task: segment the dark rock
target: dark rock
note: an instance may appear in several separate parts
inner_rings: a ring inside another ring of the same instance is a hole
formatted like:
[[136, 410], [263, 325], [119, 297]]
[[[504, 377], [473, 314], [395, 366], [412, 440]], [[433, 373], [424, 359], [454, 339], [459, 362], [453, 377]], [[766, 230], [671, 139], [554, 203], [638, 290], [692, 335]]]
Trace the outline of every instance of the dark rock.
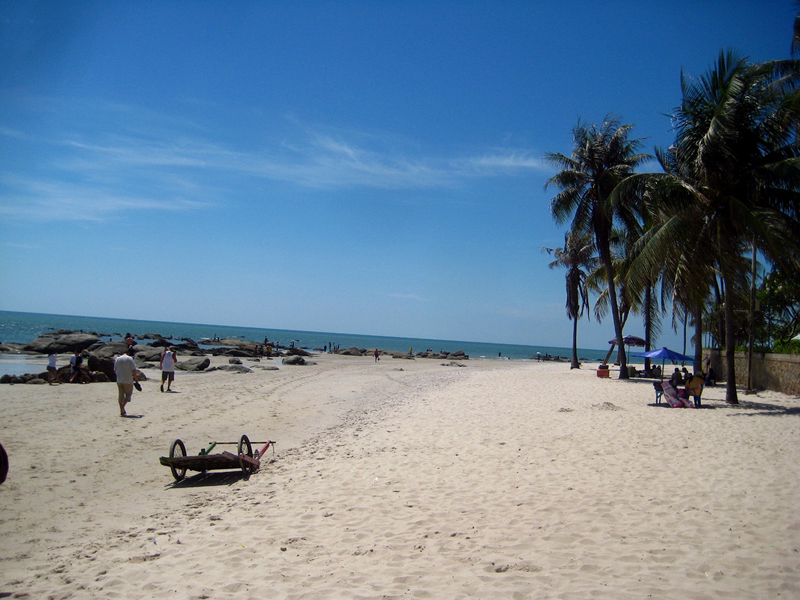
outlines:
[[213, 356], [220, 356], [239, 357], [246, 358], [251, 357], [255, 354], [253, 352], [240, 348], [229, 348], [222, 347], [224, 348], [215, 348], [209, 351]]
[[286, 356], [297, 356], [310, 357], [311, 355], [310, 353], [300, 348], [293, 347], [286, 350]]
[[25, 381], [26, 384], [33, 384], [37, 385], [48, 384], [48, 381], [37, 376], [26, 380]]
[[177, 369], [185, 371], [202, 371], [208, 368], [210, 364], [210, 359], [204, 356], [200, 357], [195, 357], [193, 356], [179, 362], [175, 365]]
[[11, 353], [18, 354], [24, 350], [25, 344], [5, 343], [7, 344], [0, 344], [0, 353]]
[[282, 364], [287, 365], [305, 365], [306, 363], [305, 359], [301, 356], [290, 356], [282, 359]]
[[91, 354], [99, 358], [112, 358], [116, 355], [120, 355], [125, 353], [127, 349], [127, 344], [122, 340], [117, 341], [112, 341], [105, 344], [98, 348], [91, 350]]
[[51, 352], [62, 353], [71, 353], [76, 350], [81, 351], [87, 349], [99, 341], [99, 337], [94, 334], [76, 333], [68, 333], [63, 335], [45, 335], [40, 337], [28, 344], [24, 347], [26, 351], [48, 354]]
[[230, 365], [241, 365], [242, 363], [241, 359], [234, 357], [228, 359], [228, 361]]
[[211, 371], [218, 370], [237, 373], [253, 373], [253, 370], [243, 365], [239, 364], [231, 364], [227, 365], [223, 365], [209, 369], [208, 368], [209, 373]]
[[366, 353], [366, 349], [360, 349], [356, 347], [350, 347], [346, 349], [339, 349], [336, 353], [340, 355], [355, 356], [364, 356]]
[[162, 352], [161, 348], [146, 346], [134, 346], [135, 352], [134, 357], [138, 360], [143, 361], [156, 362], [160, 363], [161, 356]]
[[103, 374], [105, 378], [104, 381], [116, 381], [116, 376], [114, 370], [114, 360], [106, 357], [101, 357], [94, 355], [90, 355], [86, 363], [91, 374], [92, 381], [98, 381], [94, 374], [95, 372]]

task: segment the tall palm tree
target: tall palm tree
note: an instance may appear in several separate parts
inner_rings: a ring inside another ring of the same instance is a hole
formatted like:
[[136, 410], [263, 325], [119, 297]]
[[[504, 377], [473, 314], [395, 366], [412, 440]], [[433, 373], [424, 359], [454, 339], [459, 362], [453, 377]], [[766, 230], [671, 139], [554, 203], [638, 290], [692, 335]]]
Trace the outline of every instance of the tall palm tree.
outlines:
[[763, 254], [780, 264], [798, 255], [786, 250], [800, 241], [800, 139], [797, 135], [800, 124], [800, 62], [792, 60], [753, 64], [732, 52], [722, 52], [715, 66], [700, 79], [681, 78], [682, 102], [672, 115], [676, 130], [676, 141], [671, 150], [675, 158], [674, 169], [664, 174], [637, 177], [650, 185], [649, 195], [662, 212], [661, 225], [649, 239], [642, 240], [643, 254], [649, 263], [666, 258], [672, 260], [676, 286], [692, 290], [693, 299], [698, 288], [685, 282], [696, 278], [687, 260], [694, 260], [705, 268], [713, 263], [718, 270], [724, 295], [727, 388], [726, 402], [738, 404], [735, 375], [735, 327], [734, 298], [746, 290], [747, 269], [742, 269], [742, 249], [754, 241]]
[[594, 251], [594, 246], [591, 233], [587, 232], [570, 231], [565, 234], [564, 248], [542, 248], [548, 253], [554, 256], [555, 260], [548, 265], [550, 269], [559, 268], [566, 268], [566, 305], [568, 318], [573, 321], [572, 352], [571, 369], [580, 368], [577, 351], [577, 324], [579, 319], [589, 307], [588, 294], [586, 283], [588, 269], [592, 269], [597, 261]]
[[[627, 139], [632, 125], [621, 125], [617, 117], [607, 116], [600, 126], [587, 124], [580, 121], [573, 129], [573, 149], [570, 157], [560, 153], [547, 153], [544, 158], [559, 170], [545, 185], [545, 189], [554, 185], [560, 192], [551, 200], [551, 212], [557, 223], [561, 224], [572, 218], [571, 229], [578, 231], [591, 231], [595, 239], [595, 245], [606, 274], [614, 324], [615, 336], [619, 347], [624, 348], [621, 323], [619, 315], [611, 247], [611, 235], [615, 222], [626, 210], [626, 206], [611, 201], [611, 194], [615, 187], [633, 172], [634, 168], [649, 159], [650, 155], [637, 153], [642, 141]], [[628, 373], [624, 349], [620, 354], [620, 379], [628, 379]]]

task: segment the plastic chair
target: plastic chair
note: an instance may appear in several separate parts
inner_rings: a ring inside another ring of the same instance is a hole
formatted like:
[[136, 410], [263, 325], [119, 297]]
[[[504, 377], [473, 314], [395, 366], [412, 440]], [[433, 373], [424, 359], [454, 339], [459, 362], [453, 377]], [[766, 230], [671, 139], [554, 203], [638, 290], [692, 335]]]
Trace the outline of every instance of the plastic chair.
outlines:
[[696, 407], [701, 407], [701, 396], [705, 383], [702, 377], [698, 376], [692, 376], [687, 382], [685, 386], [685, 390], [688, 396], [692, 398]]

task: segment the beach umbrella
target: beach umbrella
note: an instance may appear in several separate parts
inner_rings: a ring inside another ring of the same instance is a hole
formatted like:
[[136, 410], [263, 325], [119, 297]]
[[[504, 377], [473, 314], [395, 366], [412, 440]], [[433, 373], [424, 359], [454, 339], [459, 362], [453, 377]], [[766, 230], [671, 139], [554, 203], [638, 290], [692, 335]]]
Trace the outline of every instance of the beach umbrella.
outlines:
[[695, 358], [686, 356], [677, 352], [671, 350], [665, 347], [659, 349], [641, 353], [634, 355], [638, 357], [654, 359], [662, 358], [662, 380], [664, 373], [664, 365], [666, 358], [675, 361], [686, 361], [693, 362]]
[[[637, 336], [630, 335], [623, 337], [623, 344], [627, 346], [636, 346], [645, 347], [647, 344], [645, 340]], [[604, 362], [607, 362], [616, 344], [616, 338], [612, 338], [614, 339], [609, 340], [609, 344], [611, 344], [611, 348], [607, 354]]]
[[[628, 335], [623, 338], [624, 345], [629, 346], [638, 346], [642, 347], [646, 346], [646, 341], [638, 336]], [[616, 344], [616, 338], [609, 340], [609, 344]]]

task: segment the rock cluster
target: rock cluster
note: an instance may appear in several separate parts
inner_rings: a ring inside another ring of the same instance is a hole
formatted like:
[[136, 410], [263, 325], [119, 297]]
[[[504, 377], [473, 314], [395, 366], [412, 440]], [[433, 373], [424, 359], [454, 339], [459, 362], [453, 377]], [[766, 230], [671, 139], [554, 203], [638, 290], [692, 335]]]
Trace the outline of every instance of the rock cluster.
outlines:
[[[84, 361], [80, 368], [80, 376], [75, 380], [83, 383], [116, 381], [113, 365], [115, 357], [124, 353], [128, 346], [124, 340], [102, 342], [101, 334], [59, 330], [41, 336], [27, 344], [0, 344], [0, 352], [36, 354], [73, 354], [76, 350], [83, 355]], [[140, 370], [144, 368], [159, 368], [160, 357], [165, 347], [174, 346], [179, 358], [175, 368], [186, 371], [204, 371], [210, 366], [210, 360], [204, 351], [192, 339], [182, 338], [178, 344], [157, 334], [146, 334], [138, 337], [138, 341], [152, 340], [145, 344], [133, 344], [134, 356], [141, 381], [147, 379]], [[258, 347], [255, 343], [232, 340], [225, 340], [232, 343], [232, 347], [212, 349], [209, 354], [257, 358]], [[48, 375], [46, 371], [35, 374], [0, 376], [0, 383], [49, 383]], [[57, 372], [58, 382], [67, 383], [71, 380], [70, 365], [63, 365]], [[278, 349], [272, 355], [283, 356]], [[241, 372], [252, 371], [243, 366]], [[304, 351], [296, 349], [308, 356]]]

